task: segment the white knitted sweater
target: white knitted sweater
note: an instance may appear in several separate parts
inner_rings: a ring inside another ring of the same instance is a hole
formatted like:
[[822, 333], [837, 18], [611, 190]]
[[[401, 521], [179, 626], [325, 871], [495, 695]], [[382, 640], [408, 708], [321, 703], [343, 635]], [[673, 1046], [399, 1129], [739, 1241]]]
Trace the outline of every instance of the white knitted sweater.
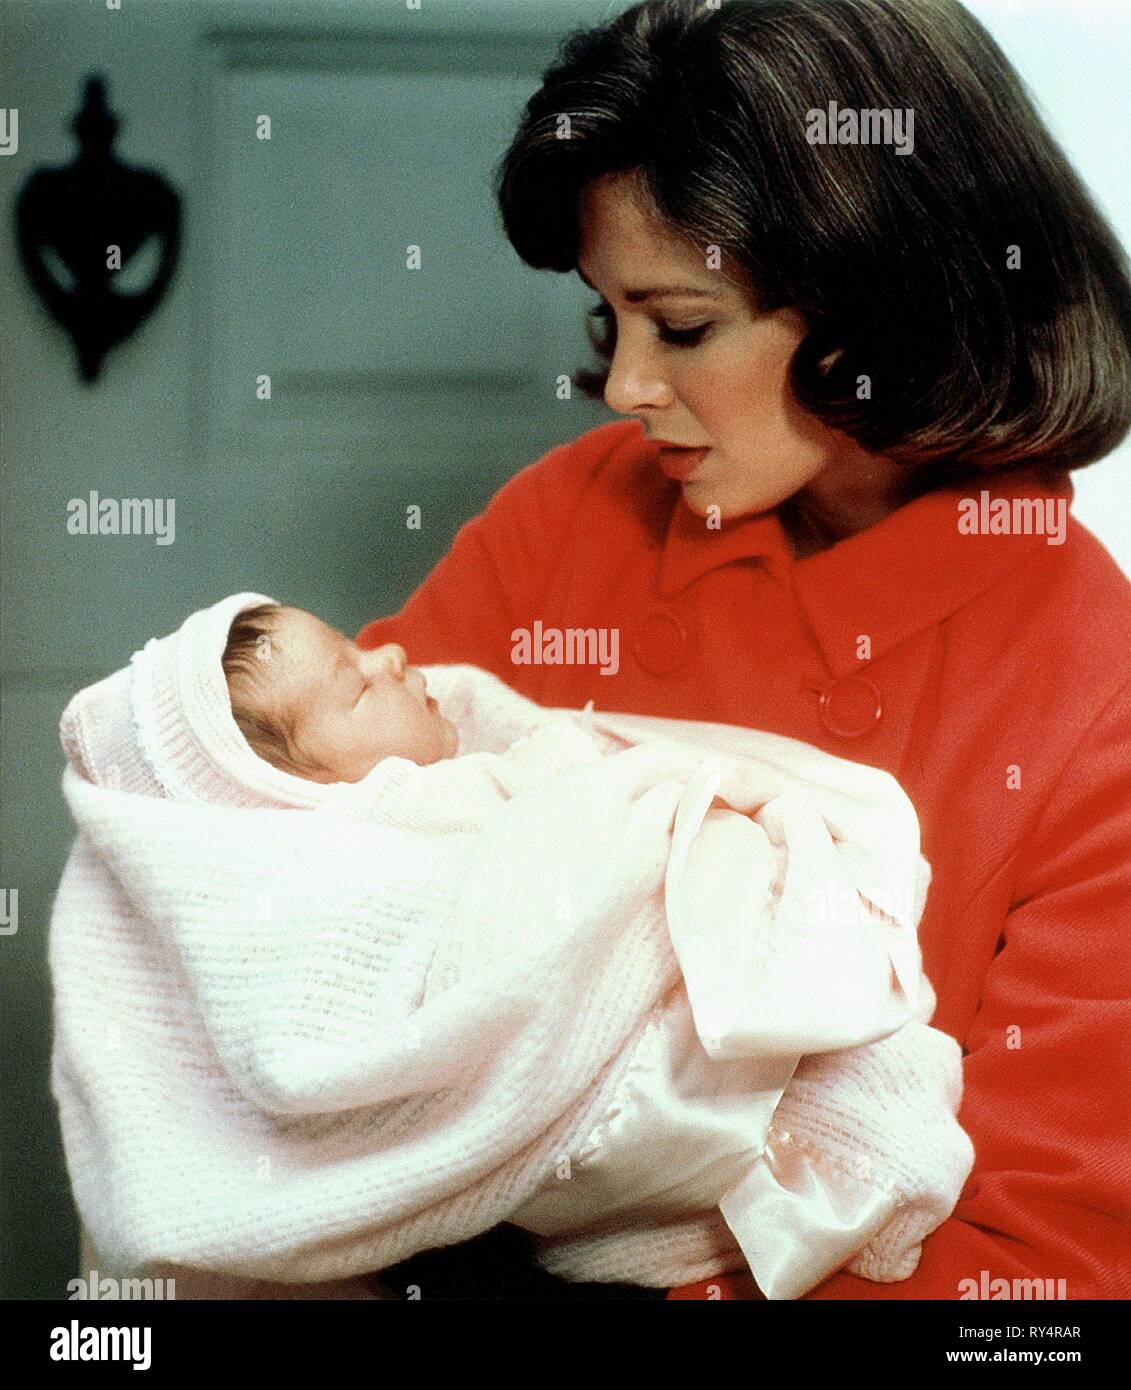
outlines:
[[[925, 1024], [932, 1006], [913, 937], [927, 883], [912, 811], [890, 777], [771, 736], [740, 730], [742, 763], [657, 738], [629, 748], [606, 723], [542, 711], [475, 667], [429, 667], [429, 687], [460, 731], [464, 756], [425, 768], [391, 757], [359, 785], [339, 787], [317, 811], [220, 807], [135, 796], [90, 784], [68, 767], [63, 787], [80, 831], [56, 898], [49, 945], [55, 992], [54, 1084], [76, 1203], [98, 1249], [114, 1267], [193, 1266], [251, 1278], [319, 1282], [382, 1268], [424, 1249], [468, 1239], [536, 1203], [560, 1155], [575, 1152], [609, 1109], [663, 1008], [693, 1016], [707, 1064], [753, 1055], [780, 1058], [783, 1082], [809, 1052], [780, 1101], [762, 1153], [714, 1211], [625, 1210], [541, 1240], [542, 1263], [567, 1277], [675, 1285], [748, 1264], [773, 1297], [794, 1297], [843, 1263], [872, 1279], [906, 1278], [924, 1236], [949, 1214], [973, 1160], [955, 1117], [961, 1087], [957, 1045]], [[750, 870], [704, 852], [721, 821], [714, 794], [766, 827], [754, 921], [717, 910], [721, 903], [750, 900]], [[820, 1213], [839, 1203], [856, 1225], [832, 1240]], [[831, 904], [814, 930], [813, 892]], [[802, 1196], [816, 1182], [828, 1195], [823, 1205]], [[846, 890], [864, 913], [840, 912]]]

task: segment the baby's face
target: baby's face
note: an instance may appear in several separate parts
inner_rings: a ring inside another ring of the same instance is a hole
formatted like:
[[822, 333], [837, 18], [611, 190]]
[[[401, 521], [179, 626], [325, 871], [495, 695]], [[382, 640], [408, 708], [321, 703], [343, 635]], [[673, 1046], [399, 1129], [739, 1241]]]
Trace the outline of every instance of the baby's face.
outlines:
[[286, 607], [277, 614], [273, 629], [268, 677], [271, 703], [289, 720], [292, 740], [300, 753], [328, 771], [319, 781], [360, 781], [382, 758], [397, 755], [424, 766], [456, 754], [459, 733], [427, 693], [425, 679], [417, 668], [407, 665], [405, 649], [393, 643], [366, 651], [310, 613]]

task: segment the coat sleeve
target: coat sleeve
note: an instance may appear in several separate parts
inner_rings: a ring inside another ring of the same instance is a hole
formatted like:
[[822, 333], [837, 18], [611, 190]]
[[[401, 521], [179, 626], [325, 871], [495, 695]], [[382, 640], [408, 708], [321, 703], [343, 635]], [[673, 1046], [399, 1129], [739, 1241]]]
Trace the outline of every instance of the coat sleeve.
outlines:
[[[958, 1118], [975, 1144], [975, 1169], [950, 1219], [926, 1238], [918, 1270], [905, 1281], [881, 1286], [841, 1271], [805, 1296], [812, 1299], [955, 1299], [977, 1295], [962, 1280], [985, 1281], [1010, 1280], [1009, 1297], [1034, 1296], [1014, 1290], [1012, 1280], [1063, 1280], [1066, 1299], [1126, 1299], [1131, 1297], [1131, 715], [1131, 685], [1115, 696], [1081, 738], [1016, 866], [1012, 901], [965, 1045], [964, 1096]], [[714, 1280], [720, 1291], [709, 1296], [706, 1283], [671, 1292], [671, 1298], [759, 1298], [751, 1278], [735, 1275]]]
[[621, 426], [602, 426], [576, 440], [558, 446], [505, 482], [483, 512], [461, 525], [449, 549], [397, 613], [370, 621], [357, 635], [357, 643], [367, 650], [388, 641], [402, 644], [414, 665], [465, 663], [484, 668], [514, 687], [516, 670], [511, 658], [513, 629], [532, 626], [561, 548], [560, 539], [613, 442], [604, 436]]

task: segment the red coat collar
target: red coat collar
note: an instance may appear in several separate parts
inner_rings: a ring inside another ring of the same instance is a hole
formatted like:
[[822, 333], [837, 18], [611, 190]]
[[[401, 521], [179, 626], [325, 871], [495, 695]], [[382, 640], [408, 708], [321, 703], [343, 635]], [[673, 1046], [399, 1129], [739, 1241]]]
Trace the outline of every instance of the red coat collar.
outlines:
[[872, 660], [912, 635], [943, 620], [1008, 573], [1048, 539], [1044, 531], [964, 534], [959, 530], [959, 501], [971, 497], [981, 513], [981, 493], [987, 492], [987, 508], [998, 500], [1030, 499], [1056, 504], [1063, 499], [1065, 520], [1075, 491], [1069, 474], [1037, 468], [929, 493], [888, 514], [882, 521], [800, 561], [794, 555], [776, 510], [727, 521], [713, 530], [677, 496], [670, 518], [660, 559], [659, 590], [671, 598], [707, 572], [739, 560], [760, 560], [778, 581], [791, 585], [831, 672], [839, 676], [859, 669], [856, 642], [861, 633], [870, 636]]

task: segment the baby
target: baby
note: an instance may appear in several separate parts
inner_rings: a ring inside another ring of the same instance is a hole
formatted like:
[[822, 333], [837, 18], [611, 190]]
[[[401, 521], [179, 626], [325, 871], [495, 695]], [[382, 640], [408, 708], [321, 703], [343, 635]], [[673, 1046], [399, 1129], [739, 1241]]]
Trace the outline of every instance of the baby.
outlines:
[[[749, 1266], [768, 1298], [796, 1297], [840, 1265], [882, 1282], [907, 1277], [924, 1237], [951, 1213], [973, 1153], [954, 1115], [962, 1087], [958, 1044], [926, 1026], [931, 1004], [913, 933], [833, 909], [810, 916], [807, 886], [898, 884], [918, 858], [918, 834], [883, 816], [884, 846], [871, 843], [879, 796], [849, 825], [842, 803], [823, 801], [856, 855], [841, 855], [814, 797], [778, 796], [756, 755], [711, 762], [658, 736], [627, 747], [585, 712], [543, 709], [473, 665], [429, 668], [447, 715], [397, 643], [365, 652], [310, 612], [239, 593], [197, 613], [70, 702], [60, 727], [71, 768], [63, 786], [81, 831], [75, 869], [52, 915], [53, 967], [61, 1020], [64, 1129], [84, 1221], [127, 1256], [316, 1279], [330, 1268], [288, 1245], [300, 1201], [304, 1250], [334, 1247], [334, 1270], [384, 1268], [408, 1251], [473, 1232], [482, 1212], [535, 1233], [540, 1264], [574, 1281], [598, 1278], [667, 1286]], [[105, 1027], [104, 1009], [145, 1043], [109, 1054], [67, 1053], [66, 1042]], [[145, 1148], [149, 1135], [211, 1177], [210, 1200]], [[104, 1205], [118, 1173], [147, 1174], [143, 1203]], [[170, 1076], [197, 1078], [192, 1104], [179, 1103]], [[715, 788], [731, 807], [759, 804], [757, 816], [711, 807]], [[128, 1124], [140, 1092], [148, 1096], [147, 1126]], [[253, 1179], [268, 1145], [275, 1182]]]
[[232, 623], [222, 659], [234, 720], [253, 752], [282, 771], [319, 783], [358, 782], [387, 756], [399, 756], [422, 766], [456, 755], [459, 739], [455, 725], [441, 712], [420, 670], [407, 664], [405, 648], [392, 643], [364, 652], [340, 632], [305, 610], [274, 604], [262, 604], [239, 613]]

